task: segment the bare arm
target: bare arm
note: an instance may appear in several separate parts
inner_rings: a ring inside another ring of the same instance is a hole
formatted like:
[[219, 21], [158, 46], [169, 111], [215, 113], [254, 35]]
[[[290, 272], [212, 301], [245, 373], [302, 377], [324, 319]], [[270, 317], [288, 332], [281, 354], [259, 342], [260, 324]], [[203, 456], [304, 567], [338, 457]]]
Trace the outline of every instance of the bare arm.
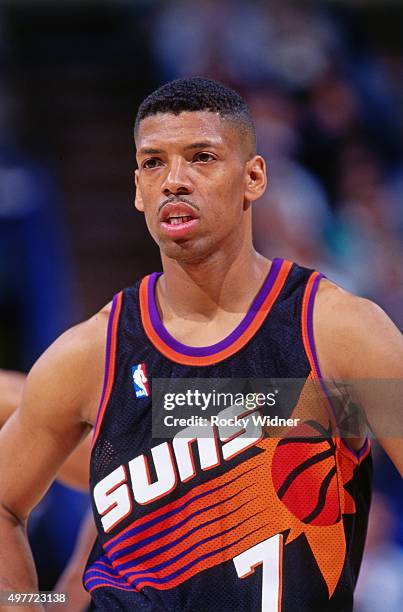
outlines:
[[93, 421], [102, 382], [106, 325], [105, 313], [101, 313], [87, 322], [67, 332], [50, 347], [35, 365], [28, 377], [21, 408], [7, 422], [0, 433], [0, 529], [2, 536], [2, 545], [0, 549], [0, 590], [35, 591], [37, 587], [35, 569], [26, 536], [26, 524], [30, 512], [47, 490], [63, 462], [89, 430]]
[[83, 491], [88, 491], [89, 481], [89, 464], [91, 451], [92, 431], [90, 431], [86, 436], [68, 457], [58, 471], [56, 476], [57, 480], [66, 486]]
[[403, 336], [386, 314], [375, 304], [368, 300], [354, 296], [338, 288], [326, 281], [322, 281], [315, 309], [314, 327], [320, 363], [324, 377], [349, 382], [352, 397], [360, 405], [373, 432], [403, 477], [403, 419], [402, 415], [403, 393]]
[[[70, 487], [82, 490], [88, 490], [89, 464], [91, 441], [92, 437], [90, 432], [83, 441], [78, 446], [66, 460], [61, 467], [57, 474], [57, 479], [62, 483]], [[19, 372], [4, 370], [0, 370], [0, 429], [11, 415], [16, 411], [22, 400], [24, 386], [26, 379], [26, 375]]]

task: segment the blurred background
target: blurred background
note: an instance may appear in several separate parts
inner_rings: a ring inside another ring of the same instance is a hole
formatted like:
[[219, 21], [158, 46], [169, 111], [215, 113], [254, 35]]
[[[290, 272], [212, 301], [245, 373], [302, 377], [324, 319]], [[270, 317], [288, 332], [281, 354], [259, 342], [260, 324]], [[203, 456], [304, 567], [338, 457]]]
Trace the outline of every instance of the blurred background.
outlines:
[[[318, 269], [345, 288], [378, 302], [401, 329], [403, 325], [403, 10], [402, 2], [324, 0], [317, 2], [278, 0], [204, 0], [195, 4], [184, 0], [68, 0], [0, 0], [0, 367], [26, 370], [59, 333], [102, 307], [116, 291], [160, 267], [158, 251], [148, 235], [142, 216], [134, 210], [133, 172], [135, 163], [132, 128], [138, 104], [146, 94], [169, 79], [197, 74], [218, 79], [240, 91], [250, 105], [256, 121], [259, 151], [267, 159], [270, 183], [266, 196], [255, 206], [255, 246], [268, 257], [282, 256]], [[403, 490], [400, 478], [385, 456], [376, 448], [375, 494], [368, 545], [357, 592], [357, 612], [400, 612], [403, 608]], [[51, 588], [70, 553], [80, 519], [88, 503], [87, 497], [55, 484], [33, 517], [31, 529], [43, 588]]]

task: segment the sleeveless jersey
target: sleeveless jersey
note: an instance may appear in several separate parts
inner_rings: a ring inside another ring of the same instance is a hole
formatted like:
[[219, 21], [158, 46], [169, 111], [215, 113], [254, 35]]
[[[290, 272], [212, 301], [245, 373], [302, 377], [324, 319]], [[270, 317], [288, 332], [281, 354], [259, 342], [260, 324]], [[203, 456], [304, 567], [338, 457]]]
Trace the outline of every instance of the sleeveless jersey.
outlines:
[[[84, 574], [84, 585], [92, 596], [91, 610], [103, 611], [186, 612], [345, 612], [353, 610], [353, 595], [363, 551], [371, 492], [371, 460], [368, 440], [357, 454], [342, 439], [325, 435], [313, 438], [308, 435], [311, 430], [326, 432], [326, 417], [304, 423], [307, 436], [278, 438], [237, 436], [228, 439], [217, 431], [213, 450], [191, 439], [185, 447], [174, 440], [152, 439], [151, 400], [153, 378], [294, 378], [321, 381], [313, 334], [313, 305], [321, 274], [285, 260], [276, 259], [244, 319], [227, 338], [209, 347], [190, 347], [175, 340], [163, 326], [155, 300], [156, 272], [115, 296], [109, 320], [104, 388], [95, 428], [90, 468], [90, 493], [98, 535]], [[304, 385], [296, 401], [293, 414], [304, 415], [304, 406], [309, 399]]]

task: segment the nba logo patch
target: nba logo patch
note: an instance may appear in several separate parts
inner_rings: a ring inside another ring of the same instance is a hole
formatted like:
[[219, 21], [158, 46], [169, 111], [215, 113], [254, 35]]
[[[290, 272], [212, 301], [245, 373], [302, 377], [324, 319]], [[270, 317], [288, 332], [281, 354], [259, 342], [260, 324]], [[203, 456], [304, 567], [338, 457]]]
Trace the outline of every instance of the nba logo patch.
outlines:
[[150, 394], [148, 383], [148, 379], [146, 373], [146, 368], [145, 363], [142, 363], [132, 367], [132, 379], [135, 392], [137, 398], [148, 397]]

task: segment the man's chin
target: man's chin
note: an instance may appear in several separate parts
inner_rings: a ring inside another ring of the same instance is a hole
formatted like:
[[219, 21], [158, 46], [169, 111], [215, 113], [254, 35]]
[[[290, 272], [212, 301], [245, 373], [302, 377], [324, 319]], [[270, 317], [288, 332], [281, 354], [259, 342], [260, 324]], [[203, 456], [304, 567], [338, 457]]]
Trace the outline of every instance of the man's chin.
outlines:
[[164, 241], [159, 244], [160, 249], [163, 256], [181, 263], [195, 264], [204, 261], [209, 255], [212, 249], [208, 249], [206, 244], [202, 244], [202, 240], [186, 239], [184, 238], [173, 241], [172, 240], [168, 242]]

